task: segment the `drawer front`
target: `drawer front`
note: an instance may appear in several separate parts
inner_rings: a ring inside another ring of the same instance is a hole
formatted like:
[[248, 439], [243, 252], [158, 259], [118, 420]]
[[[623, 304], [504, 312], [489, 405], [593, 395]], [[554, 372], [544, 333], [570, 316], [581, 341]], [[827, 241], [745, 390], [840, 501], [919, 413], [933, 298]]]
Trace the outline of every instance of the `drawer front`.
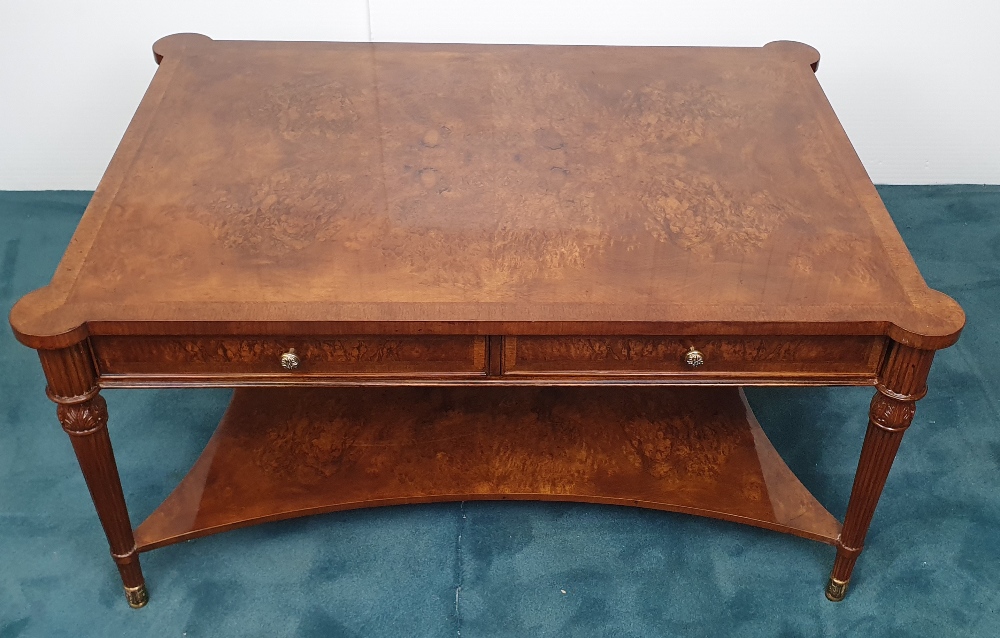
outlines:
[[[102, 375], [157, 375], [172, 374], [195, 375], [348, 375], [425, 376], [437, 374], [486, 375], [486, 338], [479, 336], [448, 336], [339, 336], [335, 338], [320, 338], [146, 337], [125, 337], [113, 336], [93, 337], [92, 342], [98, 369]], [[285, 357], [284, 365], [281, 358], [290, 352], [294, 358]]]
[[785, 374], [833, 374], [874, 375], [880, 362], [884, 341], [881, 337], [830, 336], [796, 337], [620, 337], [521, 336], [505, 338], [503, 354], [503, 370], [505, 375], [587, 374], [686, 375], [706, 376], [736, 374], [743, 376]]

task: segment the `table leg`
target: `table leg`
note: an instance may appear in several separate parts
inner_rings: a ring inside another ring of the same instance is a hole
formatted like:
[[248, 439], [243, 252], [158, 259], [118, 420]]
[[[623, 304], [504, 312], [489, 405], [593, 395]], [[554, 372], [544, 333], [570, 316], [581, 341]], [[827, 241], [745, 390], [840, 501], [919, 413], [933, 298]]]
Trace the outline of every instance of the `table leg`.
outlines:
[[107, 427], [108, 414], [105, 399], [100, 396], [88, 344], [84, 342], [61, 350], [40, 350], [39, 354], [48, 382], [47, 394], [57, 405], [57, 414], [64, 430], [70, 437], [77, 458], [109, 543], [112, 556], [119, 569], [128, 603], [133, 608], [143, 607], [148, 601], [148, 595], [141, 569], [138, 554]]
[[893, 342], [879, 375], [877, 391], [870, 405], [869, 422], [841, 534], [838, 540], [836, 557], [826, 592], [827, 599], [840, 602], [845, 596], [853, 568], [860, 553], [880, 496], [905, 431], [912, 421], [915, 411], [915, 404], [926, 392], [926, 378], [934, 355], [934, 351], [920, 350]]

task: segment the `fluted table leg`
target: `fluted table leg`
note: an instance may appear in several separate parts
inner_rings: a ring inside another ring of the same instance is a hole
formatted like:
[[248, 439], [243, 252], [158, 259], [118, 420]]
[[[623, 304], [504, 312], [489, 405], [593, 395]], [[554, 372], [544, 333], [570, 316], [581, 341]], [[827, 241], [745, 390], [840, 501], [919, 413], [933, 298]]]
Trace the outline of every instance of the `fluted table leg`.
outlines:
[[70, 437], [73, 447], [99, 517], [109, 542], [111, 553], [120, 573], [129, 605], [136, 609], [148, 603], [148, 595], [141, 568], [131, 525], [107, 427], [108, 416], [106, 402], [99, 394], [94, 370], [87, 343], [83, 342], [62, 350], [40, 350], [39, 353], [48, 382], [48, 395], [57, 405], [57, 414], [64, 430]]
[[832, 601], [841, 601], [845, 596], [855, 563], [862, 550], [864, 541], [892, 464], [905, 431], [914, 418], [916, 401], [926, 393], [926, 378], [934, 355], [934, 351], [920, 350], [893, 343], [879, 376], [876, 393], [871, 403], [868, 426], [841, 535], [838, 541], [836, 557], [825, 595]]

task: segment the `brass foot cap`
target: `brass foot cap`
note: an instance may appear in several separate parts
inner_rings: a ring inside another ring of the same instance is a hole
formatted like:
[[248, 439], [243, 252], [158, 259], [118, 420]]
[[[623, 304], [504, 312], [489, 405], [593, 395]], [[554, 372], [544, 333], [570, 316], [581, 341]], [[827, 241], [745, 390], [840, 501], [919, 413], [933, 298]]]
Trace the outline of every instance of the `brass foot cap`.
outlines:
[[826, 596], [830, 601], [839, 602], [845, 598], [849, 582], [849, 580], [842, 581], [831, 577], [826, 588]]
[[146, 586], [144, 584], [136, 587], [124, 587], [126, 598], [130, 607], [136, 609], [144, 607], [148, 602], [149, 598]]

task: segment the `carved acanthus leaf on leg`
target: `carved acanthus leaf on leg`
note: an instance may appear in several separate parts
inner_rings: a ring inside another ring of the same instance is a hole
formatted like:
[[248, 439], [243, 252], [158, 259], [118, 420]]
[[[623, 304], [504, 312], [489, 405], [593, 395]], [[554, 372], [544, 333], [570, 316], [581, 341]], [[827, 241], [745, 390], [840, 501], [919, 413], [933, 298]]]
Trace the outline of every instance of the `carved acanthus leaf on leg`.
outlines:
[[106, 426], [108, 419], [108, 411], [105, 399], [99, 394], [84, 402], [68, 404], [57, 404], [57, 416], [64, 430], [70, 435], [79, 436], [90, 434], [99, 429]]

